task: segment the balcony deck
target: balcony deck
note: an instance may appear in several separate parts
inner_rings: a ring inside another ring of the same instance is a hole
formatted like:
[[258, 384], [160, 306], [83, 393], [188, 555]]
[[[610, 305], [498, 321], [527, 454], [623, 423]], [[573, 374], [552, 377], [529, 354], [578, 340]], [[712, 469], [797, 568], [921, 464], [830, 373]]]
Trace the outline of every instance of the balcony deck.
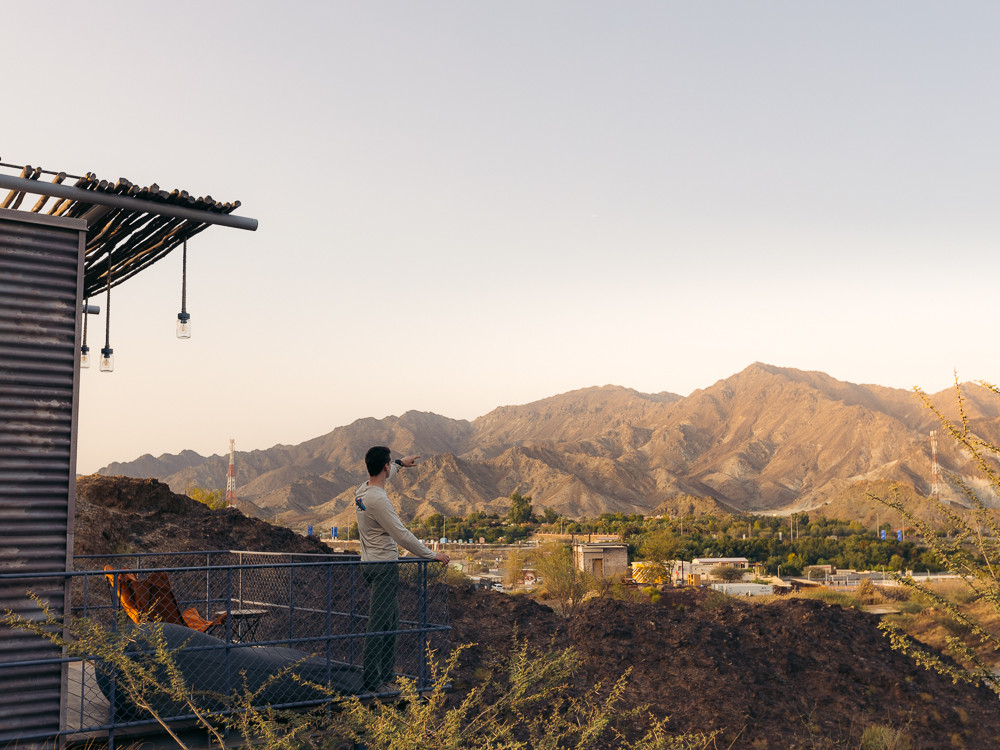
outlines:
[[[75, 571], [65, 573], [74, 617], [86, 618], [111, 632], [138, 636], [138, 645], [129, 646], [134, 658], [142, 659], [151, 648], [141, 644], [151, 627], [132, 625], [122, 612], [121, 603], [110, 583], [131, 572], [140, 581], [156, 570], [168, 576], [180, 609], [194, 608], [205, 620], [225, 612], [224, 622], [204, 633], [179, 625], [159, 625], [170, 649], [182, 647], [174, 657], [188, 684], [214, 697], [207, 699], [208, 711], [221, 716], [230, 710], [227, 699], [245, 689], [244, 682], [263, 687], [259, 704], [285, 708], [309, 708], [349, 695], [376, 695], [363, 687], [363, 653], [368, 633], [368, 616], [371, 594], [363, 573], [364, 564], [354, 557], [305, 555], [269, 555], [229, 550], [169, 555], [131, 555], [77, 558]], [[137, 732], [149, 733], [159, 727], [153, 717], [130, 702], [116, 687], [118, 675], [104, 661], [66, 657], [62, 693], [63, 717], [60, 735], [70, 741], [107, 740], [109, 746]], [[440, 654], [447, 652], [449, 631], [446, 589], [439, 580], [439, 568], [419, 559], [399, 562], [400, 579], [396, 594], [399, 610], [399, 629], [376, 634], [395, 638], [395, 675], [413, 680], [420, 691], [431, 688], [428, 649]], [[191, 725], [190, 710], [162, 696], [152, 702], [159, 715], [180, 727]], [[34, 738], [4, 735], [0, 728], [0, 746]], [[281, 674], [293, 670], [317, 688], [304, 688], [301, 681]], [[0, 576], [5, 585], [17, 584], [18, 575]], [[0, 663], [0, 668], [25, 668], [28, 664]], [[31, 588], [30, 575], [22, 578], [26, 590]]]

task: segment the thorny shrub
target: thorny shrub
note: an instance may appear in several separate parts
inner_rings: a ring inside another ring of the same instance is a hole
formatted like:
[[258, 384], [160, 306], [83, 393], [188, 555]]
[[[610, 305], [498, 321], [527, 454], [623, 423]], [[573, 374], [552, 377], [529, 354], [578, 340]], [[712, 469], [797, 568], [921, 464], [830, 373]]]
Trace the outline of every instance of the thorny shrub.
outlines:
[[[938, 616], [948, 621], [947, 651], [958, 663], [942, 660], [937, 654], [921, 645], [891, 622], [882, 622], [879, 627], [886, 632], [895, 648], [909, 654], [919, 663], [949, 677], [954, 681], [985, 685], [1000, 695], [1000, 677], [982, 655], [1000, 653], [1000, 634], [984, 620], [971, 614], [959, 604], [980, 603], [987, 606], [991, 616], [1000, 617], [1000, 532], [996, 514], [989, 509], [972, 486], [973, 482], [953, 473], [946, 473], [947, 480], [965, 499], [969, 509], [966, 513], [957, 512], [953, 506], [939, 497], [931, 498], [940, 514], [955, 532], [950, 538], [940, 536], [904, 502], [896, 489], [887, 497], [870, 494], [870, 498], [902, 514], [908, 525], [915, 527], [927, 545], [944, 564], [948, 572], [959, 577], [967, 590], [960, 596], [950, 595], [898, 573], [893, 574], [897, 581], [918, 594], [917, 599], [928, 602]], [[949, 418], [921, 389], [914, 389], [922, 402], [937, 418], [943, 430], [976, 465], [978, 472], [976, 483], [990, 488], [994, 494], [1000, 495], [1000, 470], [997, 463], [1000, 446], [981, 437], [974, 431], [966, 406], [966, 398], [956, 375], [955, 392], [957, 419]], [[1000, 389], [990, 383], [978, 381], [979, 385], [1000, 398]]]
[[[45, 619], [33, 620], [7, 610], [1, 621], [8, 626], [28, 630], [64, 648], [68, 656], [104, 663], [115, 670], [119, 693], [150, 714], [182, 749], [187, 747], [166, 718], [156, 711], [165, 698], [183, 707], [206, 729], [220, 750], [225, 747], [223, 727], [235, 730], [252, 746], [266, 750], [339, 750], [359, 742], [369, 750], [400, 750], [419, 747], [459, 750], [559, 750], [564, 747], [584, 750], [612, 745], [628, 750], [704, 750], [713, 746], [718, 731], [670, 734], [665, 730], [669, 718], [652, 716], [644, 706], [627, 708], [628, 672], [611, 685], [598, 684], [581, 693], [571, 684], [582, 663], [575, 650], [538, 651], [516, 637], [509, 655], [476, 672], [479, 682], [467, 688], [459, 700], [447, 700], [452, 677], [465, 646], [455, 649], [446, 659], [430, 653], [431, 688], [419, 693], [413, 680], [398, 679], [398, 701], [364, 701], [356, 696], [345, 697], [294, 675], [295, 667], [279, 672], [254, 691], [237, 691], [233, 697], [200, 693], [185, 682], [159, 623], [148, 623], [137, 629], [124, 620], [113, 631], [85, 618], [69, 618], [64, 629], [62, 619], [43, 602], [33, 597]], [[258, 697], [273, 681], [289, 677], [329, 694], [331, 703], [312, 710], [278, 710], [259, 705]], [[635, 717], [645, 720], [646, 734], [635, 740], [627, 740], [617, 728]], [[205, 706], [223, 704], [229, 709], [225, 714], [211, 713]]]

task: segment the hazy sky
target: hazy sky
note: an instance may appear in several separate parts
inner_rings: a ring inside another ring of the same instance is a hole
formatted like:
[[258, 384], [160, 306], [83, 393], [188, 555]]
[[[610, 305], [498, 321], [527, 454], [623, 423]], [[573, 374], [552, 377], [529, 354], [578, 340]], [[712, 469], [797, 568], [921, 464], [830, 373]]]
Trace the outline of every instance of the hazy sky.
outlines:
[[[610, 383], [684, 395], [738, 372], [754, 361], [823, 372], [846, 381], [939, 390], [953, 378], [996, 380], [1000, 355], [992, 330], [998, 239], [1000, 5], [984, 2], [371, 2], [78, 2], [74, 0], [4, 6], [2, 161], [162, 186], [244, 203], [238, 213], [261, 221], [257, 233], [212, 227], [190, 242], [188, 305], [195, 336], [177, 341], [181, 260], [178, 252], [111, 293], [115, 373], [83, 372], [78, 470], [90, 473], [108, 462], [183, 450], [223, 454], [233, 436], [240, 451], [300, 442], [362, 417], [382, 417], [415, 409], [471, 420], [500, 405], [524, 403], [578, 388]], [[90, 323], [91, 349], [103, 346], [103, 315]]]

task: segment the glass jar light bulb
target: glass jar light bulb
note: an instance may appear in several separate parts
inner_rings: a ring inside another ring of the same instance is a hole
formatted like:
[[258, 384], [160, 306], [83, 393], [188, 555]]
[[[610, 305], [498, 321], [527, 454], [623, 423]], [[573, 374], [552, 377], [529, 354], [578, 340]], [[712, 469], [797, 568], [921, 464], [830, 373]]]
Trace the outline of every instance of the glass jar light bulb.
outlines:
[[176, 336], [181, 339], [186, 339], [191, 337], [191, 331], [190, 314], [186, 312], [180, 312], [177, 317]]
[[82, 345], [81, 349], [80, 368], [90, 368], [90, 351], [88, 345]]
[[114, 362], [113, 349], [109, 347], [105, 347], [101, 349], [100, 368], [100, 372], [112, 372], [114, 369]]

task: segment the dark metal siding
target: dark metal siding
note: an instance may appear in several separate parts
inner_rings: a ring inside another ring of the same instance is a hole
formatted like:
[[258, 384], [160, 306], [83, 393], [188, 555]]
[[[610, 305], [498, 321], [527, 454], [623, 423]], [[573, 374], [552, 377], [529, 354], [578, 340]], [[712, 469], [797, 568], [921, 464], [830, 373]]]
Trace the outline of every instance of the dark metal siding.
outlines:
[[[78, 317], [85, 223], [74, 220], [61, 220], [0, 210], [0, 573], [66, 571], [75, 499], [75, 446], [78, 380]], [[17, 662], [60, 658], [59, 649], [26, 632], [1, 629], [0, 634], [0, 748], [22, 737], [60, 731], [61, 665], [3, 666]], [[33, 619], [41, 615], [26, 595], [27, 584], [6, 582], [0, 585], [0, 610], [9, 609]], [[30, 588], [60, 613], [64, 610], [65, 590], [62, 578], [31, 580]]]

